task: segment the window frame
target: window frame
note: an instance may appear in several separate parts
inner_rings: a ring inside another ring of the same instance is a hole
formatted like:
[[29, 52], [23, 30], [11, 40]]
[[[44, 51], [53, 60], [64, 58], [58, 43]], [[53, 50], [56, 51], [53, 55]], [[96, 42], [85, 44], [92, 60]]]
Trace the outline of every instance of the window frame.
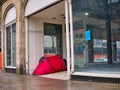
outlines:
[[[16, 20], [13, 20], [13, 21], [5, 25], [5, 64], [5, 68], [9, 68], [16, 69], [16, 66], [13, 66], [12, 53], [11, 54], [11, 65], [9, 67], [7, 64], [7, 39], [6, 41], [7, 35], [6, 37], [7, 33], [7, 29], [6, 28], [9, 27], [10, 27], [11, 37], [11, 53], [13, 51], [12, 48], [12, 25], [15, 24], [16, 24]], [[16, 36], [15, 35], [15, 37], [16, 37]]]

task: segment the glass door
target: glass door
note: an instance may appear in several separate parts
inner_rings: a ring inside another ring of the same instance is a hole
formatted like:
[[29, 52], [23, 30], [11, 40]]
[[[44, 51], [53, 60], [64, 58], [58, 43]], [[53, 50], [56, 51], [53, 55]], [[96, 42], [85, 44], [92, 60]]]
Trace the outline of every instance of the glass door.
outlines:
[[63, 56], [62, 50], [63, 52], [62, 47], [62, 25], [55, 24], [45, 23], [44, 26], [44, 56], [47, 57], [58, 55]]

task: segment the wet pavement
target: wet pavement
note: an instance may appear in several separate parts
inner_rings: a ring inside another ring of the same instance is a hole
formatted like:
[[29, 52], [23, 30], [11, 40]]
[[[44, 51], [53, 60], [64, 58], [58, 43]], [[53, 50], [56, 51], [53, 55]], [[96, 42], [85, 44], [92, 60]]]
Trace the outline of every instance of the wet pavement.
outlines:
[[0, 90], [120, 90], [120, 84], [115, 84], [103, 83], [89, 82], [81, 81], [65, 80], [59, 80], [46, 78], [39, 76], [21, 75], [12, 74], [8, 73], [1, 73], [0, 71]]

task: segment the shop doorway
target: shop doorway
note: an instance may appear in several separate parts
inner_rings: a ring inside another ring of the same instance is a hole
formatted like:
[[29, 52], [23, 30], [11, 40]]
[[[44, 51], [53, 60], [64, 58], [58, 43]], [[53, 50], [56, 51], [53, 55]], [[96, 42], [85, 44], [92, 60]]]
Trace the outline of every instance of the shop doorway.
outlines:
[[[63, 1], [59, 1], [59, 2], [49, 6], [46, 6], [46, 8], [28, 17], [28, 73], [31, 74], [33, 74], [32, 73], [38, 64], [39, 63], [39, 59], [44, 56], [45, 57], [53, 56], [56, 55], [60, 55], [63, 59], [67, 60], [66, 51], [66, 39], [65, 22], [65, 2]], [[57, 77], [54, 73], [51, 75], [52, 74], [44, 76], [47, 77], [52, 78], [67, 79], [67, 71], [64, 71], [64, 72], [57, 74]], [[64, 77], [61, 77], [62, 76]]]

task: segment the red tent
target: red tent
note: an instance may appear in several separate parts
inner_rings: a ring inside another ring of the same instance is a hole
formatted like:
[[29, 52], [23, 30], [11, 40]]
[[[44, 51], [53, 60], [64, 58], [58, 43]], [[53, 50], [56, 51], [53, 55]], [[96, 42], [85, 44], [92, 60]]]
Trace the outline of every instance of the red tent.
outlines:
[[35, 75], [39, 75], [48, 74], [60, 71], [63, 71], [67, 69], [66, 65], [65, 64], [63, 59], [58, 55], [50, 57], [42, 57], [39, 62], [39, 63], [36, 68], [33, 72], [32, 74]]

